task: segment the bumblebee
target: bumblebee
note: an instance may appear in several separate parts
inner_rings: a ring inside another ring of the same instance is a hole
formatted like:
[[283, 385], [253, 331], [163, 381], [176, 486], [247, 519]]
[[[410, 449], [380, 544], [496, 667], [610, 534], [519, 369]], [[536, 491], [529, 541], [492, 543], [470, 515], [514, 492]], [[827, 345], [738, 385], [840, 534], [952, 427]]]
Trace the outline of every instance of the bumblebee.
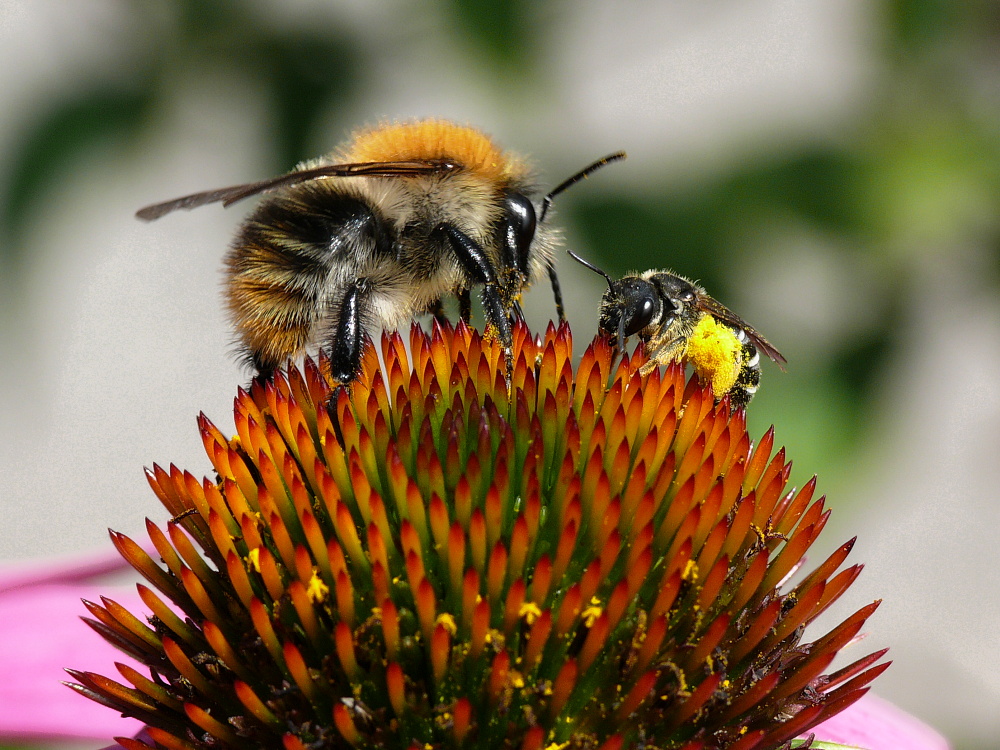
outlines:
[[620, 152], [601, 159], [554, 188], [536, 205], [529, 167], [523, 159], [500, 149], [481, 131], [440, 120], [384, 124], [356, 133], [346, 146], [326, 156], [300, 164], [293, 172], [268, 180], [193, 194], [140, 209], [136, 217], [149, 222], [173, 211], [219, 202], [226, 206], [253, 195], [275, 192], [259, 204], [240, 228], [225, 260], [227, 301], [244, 359], [264, 378], [311, 345], [328, 346], [332, 377], [347, 385], [358, 375], [367, 335], [377, 327], [392, 328], [426, 310], [443, 316], [442, 299], [458, 296], [461, 316], [468, 322], [471, 312], [470, 289], [480, 287], [487, 330], [503, 345], [509, 379], [512, 362], [511, 319], [520, 315], [519, 298], [526, 287], [549, 275], [560, 320], [564, 318], [561, 294], [553, 263], [560, 236], [545, 220], [554, 196], [603, 165], [626, 156]]
[[603, 276], [610, 285], [601, 300], [599, 330], [615, 340], [619, 352], [624, 351], [625, 339], [636, 334], [644, 344], [649, 359], [640, 369], [640, 374], [647, 374], [660, 365], [675, 361], [684, 361], [690, 364], [702, 381], [710, 383], [717, 398], [728, 394], [733, 407], [745, 407], [759, 388], [761, 351], [781, 367], [787, 361], [771, 344], [745, 321], [706, 293], [700, 285], [668, 271], [650, 270], [640, 274], [629, 274], [615, 282], [604, 271], [568, 250], [574, 259]]

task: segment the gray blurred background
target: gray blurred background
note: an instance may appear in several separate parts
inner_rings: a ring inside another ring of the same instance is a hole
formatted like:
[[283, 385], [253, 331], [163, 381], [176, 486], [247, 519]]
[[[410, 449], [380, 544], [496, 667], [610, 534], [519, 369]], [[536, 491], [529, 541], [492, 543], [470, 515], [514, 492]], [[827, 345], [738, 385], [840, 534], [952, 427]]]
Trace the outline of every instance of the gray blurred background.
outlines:
[[[176, 463], [200, 476], [209, 470], [194, 424], [202, 409], [225, 431], [232, 431], [231, 398], [249, 375], [234, 364], [220, 298], [220, 259], [247, 205], [175, 214], [147, 226], [132, 218], [138, 207], [184, 193], [273, 176], [340, 143], [354, 128], [382, 119], [437, 115], [477, 125], [538, 164], [541, 183], [550, 187], [600, 155], [624, 148], [630, 157], [559, 197], [555, 211], [572, 247], [614, 273], [664, 266], [701, 280], [713, 294], [755, 325], [789, 358], [787, 374], [765, 362], [762, 390], [749, 412], [753, 436], [773, 425], [795, 463], [796, 484], [817, 472], [834, 514], [810, 561], [816, 563], [847, 538], [860, 537], [851, 559], [867, 563], [862, 577], [834, 609], [838, 620], [875, 598], [885, 599], [855, 655], [889, 644], [894, 662], [875, 690], [944, 731], [957, 750], [1000, 746], [1000, 585], [997, 581], [1000, 463], [1000, 9], [996, 2], [931, 0], [781, 0], [634, 2], [231, 0], [6, 0], [0, 3], [0, 479], [0, 562], [58, 557], [107, 548], [107, 526], [141, 537], [143, 516], [164, 517], [141, 473], [143, 465]], [[564, 258], [560, 267], [578, 347], [594, 332], [601, 280]], [[539, 328], [553, 313], [551, 295], [541, 288], [529, 295], [529, 320]]]

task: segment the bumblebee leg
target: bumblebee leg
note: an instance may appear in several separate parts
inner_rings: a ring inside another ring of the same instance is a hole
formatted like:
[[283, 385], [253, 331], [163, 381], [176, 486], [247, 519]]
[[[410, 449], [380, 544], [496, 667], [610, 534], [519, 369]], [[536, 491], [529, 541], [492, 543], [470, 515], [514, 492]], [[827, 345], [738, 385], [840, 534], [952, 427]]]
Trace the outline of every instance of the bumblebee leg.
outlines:
[[555, 302], [558, 322], [563, 323], [566, 319], [561, 287], [553, 264], [549, 264], [547, 269], [553, 291]]
[[510, 319], [512, 324], [519, 320], [524, 321], [524, 315], [523, 310], [519, 301], [516, 300], [512, 303], [511, 308]]
[[447, 318], [442, 300], [439, 298], [430, 303], [427, 311], [432, 314], [437, 322], [442, 324], [446, 322]]
[[368, 279], [362, 278], [348, 285], [340, 307], [340, 311], [330, 347], [330, 355], [331, 375], [342, 384], [348, 385], [358, 376], [363, 350], [365, 329], [363, 320], [365, 307], [369, 300], [371, 285]]
[[338, 413], [338, 403], [341, 392], [346, 391], [346, 387], [339, 383], [331, 392], [326, 404], [327, 413], [331, 421], [336, 439], [341, 449], [345, 451], [345, 442]]
[[434, 230], [434, 234], [442, 234], [446, 238], [468, 277], [474, 282], [483, 285], [482, 300], [488, 330], [492, 329], [503, 347], [506, 368], [505, 377], [509, 387], [513, 369], [512, 334], [508, 312], [504, 305], [499, 283], [494, 268], [481, 246], [465, 234], [450, 224], [442, 223]]
[[460, 317], [467, 325], [471, 320], [471, 296], [469, 288], [462, 288], [458, 294]]

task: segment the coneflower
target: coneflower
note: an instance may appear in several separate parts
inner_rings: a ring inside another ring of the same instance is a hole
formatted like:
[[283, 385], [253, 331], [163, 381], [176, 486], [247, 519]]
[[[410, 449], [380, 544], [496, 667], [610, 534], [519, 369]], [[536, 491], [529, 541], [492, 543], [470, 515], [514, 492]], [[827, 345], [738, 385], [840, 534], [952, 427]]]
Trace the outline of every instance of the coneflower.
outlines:
[[[516, 329], [512, 386], [507, 389], [500, 349], [462, 323], [411, 332], [409, 355], [399, 334], [383, 335], [380, 361], [372, 346], [350, 391], [332, 388], [312, 361], [239, 393], [235, 405], [236, 436], [229, 440], [205, 416], [199, 418], [200, 433], [216, 474], [203, 480], [174, 467], [148, 471], [149, 483], [171, 516], [165, 526], [146, 522], [159, 562], [127, 536], [111, 534], [120, 553], [149, 583], [138, 588], [152, 615], [146, 623], [110, 600], [88, 604], [94, 629], [149, 669], [119, 666], [122, 683], [91, 672], [72, 672], [78, 692], [146, 723], [151, 741], [170, 750], [205, 748], [567, 748], [757, 749], [782, 747], [858, 699], [886, 665], [878, 651], [830, 673], [831, 663], [878, 605], [866, 605], [827, 634], [807, 642], [803, 629], [845, 592], [861, 570], [844, 566], [852, 540], [807, 573], [800, 567], [829, 516], [812, 480], [799, 490], [788, 488], [790, 466], [770, 431], [752, 445], [743, 416], [674, 366], [640, 377], [641, 353], [617, 362], [602, 339], [592, 342], [574, 369], [570, 328], [562, 326], [535, 340], [522, 325]], [[127, 750], [149, 748], [142, 740], [120, 738]]]

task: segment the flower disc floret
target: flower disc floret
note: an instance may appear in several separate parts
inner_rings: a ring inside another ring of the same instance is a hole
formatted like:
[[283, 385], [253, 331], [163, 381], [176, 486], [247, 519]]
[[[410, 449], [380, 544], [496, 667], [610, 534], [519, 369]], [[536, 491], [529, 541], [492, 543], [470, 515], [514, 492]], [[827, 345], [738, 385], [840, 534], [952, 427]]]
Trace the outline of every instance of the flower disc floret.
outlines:
[[[516, 326], [512, 383], [507, 388], [500, 347], [463, 324], [411, 330], [408, 348], [399, 334], [382, 335], [380, 353], [369, 345], [360, 376], [349, 389], [331, 386], [313, 361], [239, 393], [235, 406], [236, 436], [229, 440], [203, 415], [198, 424], [215, 475], [200, 481], [188, 472], [154, 466], [147, 479], [172, 518], [163, 527], [147, 522], [159, 562], [122, 534], [111, 535], [120, 552], [148, 581], [138, 588], [151, 613], [147, 624], [108, 600], [91, 606], [93, 628], [149, 668], [148, 676], [121, 666], [122, 684], [90, 672], [74, 674], [79, 692], [148, 723], [151, 740], [166, 748], [525, 748], [776, 748], [849, 705], [884, 668], [879, 651], [829, 674], [831, 663], [878, 604], [867, 605], [817, 641], [804, 642], [804, 628], [849, 588], [861, 566], [841, 568], [853, 543], [847, 542], [807, 575], [798, 570], [829, 516], [812, 480], [798, 491], [787, 487], [790, 466], [782, 449], [773, 454], [773, 430], [753, 446], [743, 416], [674, 366], [641, 377], [642, 353], [617, 362], [605, 341], [595, 339], [574, 368], [569, 327], [551, 328], [539, 339]], [[122, 740], [130, 750], [148, 747], [140, 740]]]

